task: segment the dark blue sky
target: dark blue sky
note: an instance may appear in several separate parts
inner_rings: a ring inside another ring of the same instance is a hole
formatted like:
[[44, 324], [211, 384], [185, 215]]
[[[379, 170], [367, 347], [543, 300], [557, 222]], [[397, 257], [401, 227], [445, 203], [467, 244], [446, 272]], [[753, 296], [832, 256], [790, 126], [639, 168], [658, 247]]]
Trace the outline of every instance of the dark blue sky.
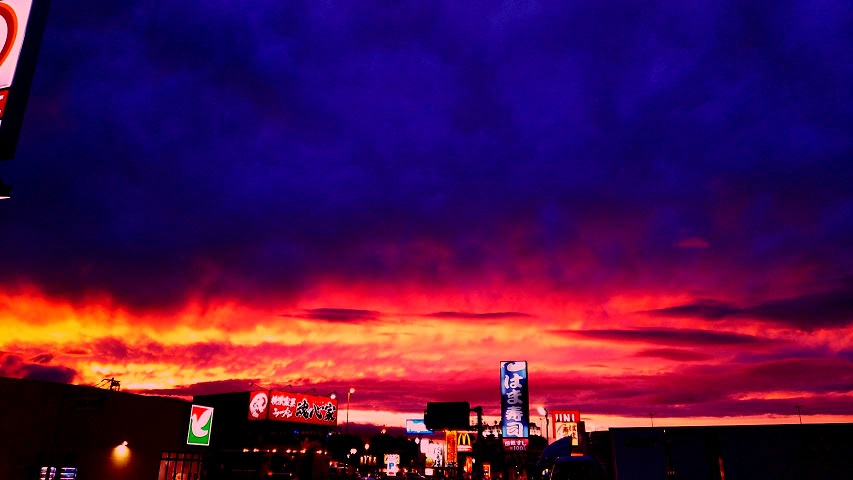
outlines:
[[[651, 346], [639, 354], [676, 361], [704, 359], [702, 329], [757, 339], [768, 325], [782, 335], [820, 337], [770, 357], [832, 359], [841, 375], [853, 376], [849, 343], [853, 329], [853, 6], [846, 1], [656, 2], [612, 1], [404, 2], [253, 1], [249, 2], [72, 2], [53, 0], [16, 158], [0, 165], [0, 177], [14, 185], [14, 198], [0, 205], [2, 287], [10, 302], [32, 294], [46, 302], [67, 302], [79, 311], [100, 303], [141, 317], [186, 311], [188, 305], [240, 304], [300, 317], [299, 308], [384, 314], [391, 303], [407, 314], [489, 315], [510, 312], [534, 316], [547, 330], [620, 343], [642, 339]], [[543, 313], [509, 298], [574, 306]], [[432, 310], [412, 312], [409, 297], [438, 297]], [[641, 321], [614, 313], [614, 299], [626, 299]], [[501, 299], [482, 300], [483, 292], [511, 292]], [[352, 296], [325, 294], [353, 287]], [[10, 355], [24, 347], [1, 343]], [[679, 350], [686, 335], [694, 350]]]

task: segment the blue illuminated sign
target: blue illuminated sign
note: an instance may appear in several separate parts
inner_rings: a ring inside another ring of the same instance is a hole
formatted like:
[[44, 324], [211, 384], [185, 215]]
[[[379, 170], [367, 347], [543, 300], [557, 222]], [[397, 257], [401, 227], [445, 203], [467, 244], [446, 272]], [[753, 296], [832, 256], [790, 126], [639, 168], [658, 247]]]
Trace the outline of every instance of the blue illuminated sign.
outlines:
[[426, 427], [424, 419], [406, 419], [406, 434], [424, 434], [428, 435], [434, 433], [434, 431], [429, 429]]
[[500, 363], [501, 369], [501, 399], [502, 421], [502, 433], [504, 438], [527, 438], [529, 434], [529, 401], [527, 361], [503, 361]]

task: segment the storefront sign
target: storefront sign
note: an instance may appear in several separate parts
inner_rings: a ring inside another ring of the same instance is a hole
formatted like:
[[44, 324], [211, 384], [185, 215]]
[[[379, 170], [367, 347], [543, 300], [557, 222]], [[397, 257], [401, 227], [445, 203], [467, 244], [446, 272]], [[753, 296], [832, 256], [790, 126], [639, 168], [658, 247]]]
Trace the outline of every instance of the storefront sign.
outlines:
[[250, 398], [248, 414], [248, 420], [266, 420], [268, 416], [269, 398], [269, 391], [257, 391], [250, 393]]
[[338, 405], [337, 400], [326, 397], [307, 395], [303, 394], [272, 390], [273, 391], [258, 391], [250, 393], [248, 416], [249, 420], [265, 420], [333, 426], [337, 425], [337, 419]]
[[514, 439], [510, 438], [504, 438], [503, 441], [504, 451], [527, 451], [528, 447], [529, 439], [527, 438]]
[[192, 445], [207, 446], [210, 444], [212, 423], [214, 408], [205, 406], [196, 405], [192, 405], [188, 431], [187, 444]]
[[457, 431], [446, 431], [445, 441], [446, 447], [446, 464], [449, 466], [455, 466], [457, 461]]
[[457, 436], [457, 452], [472, 452], [472, 443], [471, 436], [469, 432], [459, 432]]
[[579, 445], [578, 428], [578, 423], [580, 420], [580, 414], [578, 410], [558, 410], [552, 412], [552, 416], [554, 433], [553, 434], [555, 439], [570, 437], [572, 438], [572, 445], [576, 446]]

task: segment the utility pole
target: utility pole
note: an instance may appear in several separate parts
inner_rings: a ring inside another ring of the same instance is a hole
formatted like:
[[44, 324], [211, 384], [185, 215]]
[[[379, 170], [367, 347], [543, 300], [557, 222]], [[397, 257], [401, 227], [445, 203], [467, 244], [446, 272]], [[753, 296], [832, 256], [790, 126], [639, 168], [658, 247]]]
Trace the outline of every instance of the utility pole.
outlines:
[[483, 418], [483, 410], [482, 406], [476, 406], [476, 407], [469, 409], [477, 414], [477, 437], [474, 447], [473, 457], [476, 461], [475, 470], [474, 468], [475, 478], [479, 480], [483, 478], [483, 457], [482, 452], [484, 448], [483, 435], [484, 430], [482, 416]]

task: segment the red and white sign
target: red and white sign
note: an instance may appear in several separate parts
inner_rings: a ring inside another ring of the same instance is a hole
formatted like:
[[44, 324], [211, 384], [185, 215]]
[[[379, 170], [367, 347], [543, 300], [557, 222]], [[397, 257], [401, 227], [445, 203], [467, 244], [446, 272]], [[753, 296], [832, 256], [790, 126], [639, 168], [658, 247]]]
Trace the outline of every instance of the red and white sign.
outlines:
[[528, 451], [529, 438], [525, 437], [523, 438], [503, 438], [503, 443], [504, 451]]
[[256, 391], [250, 393], [250, 398], [248, 414], [248, 420], [266, 420], [268, 416], [269, 398], [269, 391]]
[[579, 445], [578, 428], [578, 424], [580, 421], [580, 412], [577, 410], [556, 410], [552, 412], [553, 435], [555, 440], [567, 437], [572, 437], [572, 444], [576, 446]]
[[7, 89], [3, 89], [1, 90], [0, 91], [0, 119], [2, 119], [4, 113], [6, 108], [5, 108], [9, 90]]
[[0, 5], [0, 53], [0, 89], [7, 88], [11, 86], [17, 66], [33, 0], [5, 0]]
[[248, 410], [249, 420], [265, 420], [333, 426], [337, 425], [337, 419], [338, 405], [337, 400], [332, 398], [273, 390], [271, 391], [258, 391], [250, 393], [249, 412]]

